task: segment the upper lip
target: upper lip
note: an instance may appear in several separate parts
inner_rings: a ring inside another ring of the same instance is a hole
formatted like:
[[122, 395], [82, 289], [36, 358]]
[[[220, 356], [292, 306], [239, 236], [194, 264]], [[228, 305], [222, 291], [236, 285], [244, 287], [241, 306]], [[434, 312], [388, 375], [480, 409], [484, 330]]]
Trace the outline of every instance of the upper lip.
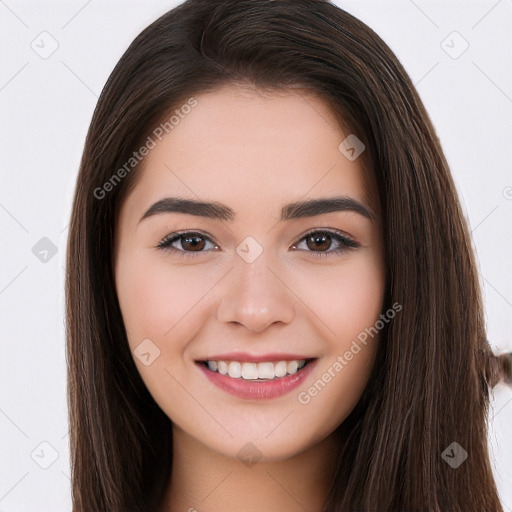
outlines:
[[250, 362], [263, 362], [280, 361], [303, 360], [313, 359], [313, 358], [303, 355], [284, 353], [251, 354], [243, 352], [232, 352], [228, 353], [209, 356], [206, 358], [198, 360], [200, 361], [221, 361], [219, 360], [227, 361]]

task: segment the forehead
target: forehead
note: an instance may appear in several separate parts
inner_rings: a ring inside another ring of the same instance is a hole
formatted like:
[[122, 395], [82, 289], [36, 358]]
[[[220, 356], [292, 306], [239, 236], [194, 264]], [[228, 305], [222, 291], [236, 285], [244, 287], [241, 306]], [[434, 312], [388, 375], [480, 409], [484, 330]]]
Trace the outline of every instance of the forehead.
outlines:
[[362, 159], [349, 160], [338, 146], [351, 134], [343, 131], [327, 103], [307, 90], [293, 90], [266, 92], [248, 87], [231, 84], [211, 92], [195, 95], [198, 104], [181, 116], [170, 132], [155, 140], [156, 144], [147, 154], [131, 200], [142, 205], [168, 195], [214, 199], [232, 205], [233, 209], [264, 213], [263, 208], [278, 208], [284, 201], [343, 193], [370, 204], [377, 212], [377, 205], [373, 203], [369, 178], [362, 166]]

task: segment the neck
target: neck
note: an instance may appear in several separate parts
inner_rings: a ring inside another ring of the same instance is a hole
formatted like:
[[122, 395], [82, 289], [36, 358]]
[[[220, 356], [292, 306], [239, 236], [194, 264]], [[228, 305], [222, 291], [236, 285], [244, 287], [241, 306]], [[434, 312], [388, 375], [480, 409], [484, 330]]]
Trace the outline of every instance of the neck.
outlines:
[[321, 512], [333, 478], [336, 462], [335, 458], [340, 436], [335, 432], [307, 450], [288, 459], [268, 462], [245, 463], [213, 451], [177, 427], [173, 425], [173, 462], [170, 480], [162, 504], [161, 512], [174, 512], [178, 511], [201, 512], [211, 511], [236, 512], [243, 510], [247, 512], [276, 512], [286, 510]]

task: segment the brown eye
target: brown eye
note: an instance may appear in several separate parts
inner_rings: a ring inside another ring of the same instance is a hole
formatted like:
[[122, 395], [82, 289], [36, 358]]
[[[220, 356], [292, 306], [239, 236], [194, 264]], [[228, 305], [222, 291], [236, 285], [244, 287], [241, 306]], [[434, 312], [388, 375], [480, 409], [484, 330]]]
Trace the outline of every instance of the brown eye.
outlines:
[[181, 244], [183, 249], [186, 250], [196, 251], [200, 251], [204, 248], [205, 244], [204, 239], [200, 236], [182, 236], [180, 237], [182, 241]]
[[306, 243], [308, 248], [312, 250], [318, 250], [323, 251], [329, 249], [331, 242], [331, 237], [329, 234], [320, 233], [316, 234], [310, 235], [306, 238]]
[[200, 233], [192, 232], [183, 232], [181, 233], [172, 233], [165, 237], [157, 246], [158, 248], [176, 253], [180, 256], [194, 255], [191, 253], [199, 253], [208, 252], [208, 247], [204, 248], [208, 242], [215, 248], [217, 247], [210, 239], [210, 238]]
[[[328, 231], [322, 231], [318, 230], [307, 233], [300, 241], [292, 246], [295, 249], [304, 241], [306, 245], [306, 252], [310, 252], [314, 254], [314, 256], [323, 257], [344, 253], [349, 250], [354, 249], [360, 246], [359, 244], [347, 236], [340, 232]], [[328, 251], [334, 241], [339, 247]]]

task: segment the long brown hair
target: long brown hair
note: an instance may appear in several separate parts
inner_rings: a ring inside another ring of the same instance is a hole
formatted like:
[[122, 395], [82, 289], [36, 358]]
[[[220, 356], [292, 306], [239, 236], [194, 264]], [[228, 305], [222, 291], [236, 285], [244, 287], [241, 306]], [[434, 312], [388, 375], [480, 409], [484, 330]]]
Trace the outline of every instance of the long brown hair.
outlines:
[[[117, 212], [128, 190], [133, 186], [142, 165], [126, 166], [134, 153], [172, 111], [193, 96], [233, 81], [268, 89], [306, 88], [319, 94], [332, 108], [342, 124], [363, 141], [367, 149], [363, 155], [379, 191], [386, 249], [387, 289], [385, 309], [396, 302], [404, 308], [381, 334], [376, 363], [361, 399], [343, 424], [348, 441], [339, 447], [339, 463], [324, 511], [502, 511], [490, 466], [486, 423], [490, 390], [501, 378], [510, 382], [510, 358], [494, 356], [486, 338], [481, 293], [469, 232], [438, 137], [412, 82], [393, 53], [373, 30], [346, 12], [325, 0], [188, 0], [155, 21], [133, 41], [112, 72], [100, 96], [88, 132], [76, 185], [68, 241], [66, 291], [68, 386], [73, 512], [157, 511], [170, 475], [172, 460], [172, 423], [151, 397], [138, 372], [130, 352], [116, 294], [112, 260]], [[441, 456], [454, 441], [468, 452], [468, 458], [455, 470]]]

